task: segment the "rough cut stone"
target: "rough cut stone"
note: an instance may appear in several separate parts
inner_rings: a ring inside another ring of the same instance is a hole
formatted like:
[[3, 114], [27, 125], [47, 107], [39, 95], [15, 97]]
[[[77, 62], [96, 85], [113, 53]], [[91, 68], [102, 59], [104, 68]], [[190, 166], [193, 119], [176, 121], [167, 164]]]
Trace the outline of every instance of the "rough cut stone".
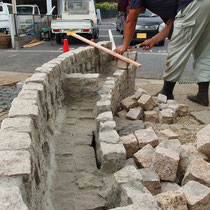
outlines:
[[131, 125], [125, 128], [119, 130], [119, 134], [120, 136], [127, 135], [136, 131], [137, 130], [141, 129], [145, 129], [146, 126], [145, 125], [142, 121], [139, 120], [134, 122], [137, 122], [138, 125]]
[[120, 102], [121, 107], [125, 109], [127, 111], [128, 111], [132, 108], [139, 106], [138, 105], [137, 101], [131, 96], [132, 97], [128, 97], [124, 99]]
[[145, 168], [143, 169], [139, 169], [139, 171], [143, 178], [142, 183], [152, 194], [153, 195], [159, 194], [161, 190], [160, 181], [159, 177], [155, 170], [151, 168]]
[[23, 149], [30, 150], [31, 148], [31, 139], [28, 133], [23, 133], [11, 131], [0, 130], [0, 150], [19, 150]]
[[121, 118], [125, 117], [127, 113], [127, 111], [126, 110], [122, 110], [118, 112], [117, 115]]
[[97, 115], [104, 112], [112, 110], [111, 109], [111, 101], [109, 100], [102, 100], [98, 101], [96, 105], [97, 109]]
[[135, 95], [136, 100], [137, 100], [144, 94], [148, 94], [146, 91], [141, 88], [137, 88], [139, 89], [135, 92], [134, 96]]
[[190, 164], [191, 160], [194, 158], [206, 160], [208, 160], [208, 158], [203, 154], [199, 152], [193, 144], [185, 144], [187, 145], [182, 145], [181, 148], [180, 156], [179, 169], [179, 174], [180, 172], [181, 176], [184, 176], [185, 173], [187, 168]]
[[31, 172], [31, 166], [30, 153], [27, 151], [18, 150], [16, 151], [0, 151], [0, 176], [25, 175], [27, 174], [28, 176]]
[[189, 209], [194, 210], [202, 209], [203, 210], [209, 210], [210, 208], [210, 188], [203, 185], [198, 182], [192, 181], [190, 181], [182, 187], [184, 193], [186, 197], [189, 207]]
[[170, 109], [165, 109], [161, 111], [160, 110], [159, 117], [159, 122], [163, 124], [163, 123], [167, 124], [171, 124], [174, 123], [174, 115], [175, 115], [174, 111], [173, 111]]
[[130, 158], [126, 160], [125, 166], [127, 166], [131, 165], [135, 167], [136, 168], [138, 168], [136, 164], [135, 163], [134, 159], [132, 158]]
[[155, 196], [156, 199], [158, 204], [161, 209], [168, 210], [188, 210], [186, 197], [182, 191], [178, 192], [179, 191], [175, 192], [169, 192], [161, 193]]
[[197, 145], [197, 149], [202, 153], [206, 155], [210, 158], [210, 124], [208, 125], [204, 128], [200, 130], [197, 134], [197, 139], [196, 141]]
[[178, 107], [179, 105], [178, 114], [180, 116], [186, 116], [188, 113], [188, 106], [184, 104], [179, 104]]
[[116, 129], [116, 122], [114, 121], [107, 121], [103, 122], [100, 122], [99, 130], [100, 132], [112, 130]]
[[157, 203], [155, 199], [152, 195], [147, 189], [147, 188], [143, 186], [141, 182], [137, 181], [131, 181], [133, 182], [128, 182], [121, 185], [121, 191], [120, 206], [125, 206], [133, 203], [134, 204], [138, 204], [139, 207], [136, 209], [159, 209], [157, 205]]
[[4, 188], [0, 188], [0, 209], [3, 210], [28, 210], [28, 208], [23, 201], [21, 194], [21, 193], [18, 187], [2, 187]]
[[6, 130], [12, 131], [25, 132], [30, 134], [31, 136], [31, 134], [34, 129], [34, 127], [33, 122], [31, 118], [26, 118], [28, 117], [23, 118], [19, 117], [20, 118], [7, 118], [3, 120], [1, 127], [1, 129]]
[[104, 112], [98, 115], [96, 119], [97, 122], [102, 122], [109, 121], [113, 120], [113, 116], [111, 111], [107, 111], [109, 112]]
[[206, 161], [201, 159], [193, 158], [189, 166], [188, 167], [184, 177], [182, 181], [182, 185], [185, 185], [187, 182], [192, 181], [196, 181], [209, 187], [210, 187], [210, 163], [206, 162]]
[[133, 154], [137, 152], [139, 149], [139, 144], [135, 136], [133, 135], [135, 134], [130, 134], [126, 136], [122, 136], [121, 135], [120, 140], [123, 144], [126, 150], [126, 157], [129, 158], [133, 157]]
[[144, 121], [151, 122], [158, 122], [158, 112], [153, 110], [154, 111], [145, 111], [144, 114]]
[[177, 139], [170, 139], [172, 140], [167, 140], [160, 143], [159, 146], [169, 149], [176, 151], [179, 155], [181, 151], [181, 146], [182, 146], [179, 140]]
[[177, 184], [173, 182], [164, 182], [164, 181], [160, 183], [161, 187], [161, 193], [165, 192], [174, 191], [172, 192], [178, 191], [181, 187]]
[[138, 130], [134, 133], [139, 143], [140, 148], [142, 148], [148, 144], [149, 144], [154, 147], [158, 145], [158, 138], [152, 127], [148, 127], [150, 128]]
[[177, 139], [178, 137], [178, 135], [174, 133], [174, 132], [169, 129], [167, 129], [160, 131], [160, 132], [165, 135], [168, 139]]
[[100, 147], [97, 152], [97, 153], [101, 162], [101, 170], [106, 171], [115, 172], [124, 167], [125, 166], [126, 156], [126, 151], [122, 143], [117, 144], [113, 144], [102, 142], [100, 143]]
[[139, 98], [138, 103], [143, 109], [149, 111], [151, 110], [157, 105], [153, 98], [149, 95], [145, 94], [144, 94]]
[[167, 96], [160, 93], [158, 95], [157, 102], [160, 103], [165, 103], [166, 105], [167, 101]]
[[110, 130], [108, 131], [104, 131], [99, 133], [99, 141], [102, 142], [110, 143], [115, 144], [119, 143], [120, 139], [118, 134], [116, 130]]
[[179, 154], [173, 150], [158, 146], [159, 147], [156, 147], [154, 156], [153, 157], [153, 162], [152, 167], [155, 169], [159, 176], [161, 180], [171, 181], [175, 181], [176, 179], [176, 175], [178, 167], [179, 159]]
[[149, 144], [148, 144], [136, 153], [134, 155], [134, 160], [136, 164], [139, 168], [150, 168], [152, 164], [152, 162], [153, 156], [155, 152], [155, 149]]
[[133, 120], [137, 120], [142, 119], [143, 115], [143, 109], [140, 107], [137, 107], [130, 109], [126, 115], [127, 118]]
[[126, 166], [120, 170], [114, 173], [114, 178], [117, 184], [128, 183], [126, 182], [132, 181], [136, 181], [141, 182], [143, 178], [142, 177], [141, 173], [139, 173], [139, 172], [135, 167], [130, 165], [131, 166]]

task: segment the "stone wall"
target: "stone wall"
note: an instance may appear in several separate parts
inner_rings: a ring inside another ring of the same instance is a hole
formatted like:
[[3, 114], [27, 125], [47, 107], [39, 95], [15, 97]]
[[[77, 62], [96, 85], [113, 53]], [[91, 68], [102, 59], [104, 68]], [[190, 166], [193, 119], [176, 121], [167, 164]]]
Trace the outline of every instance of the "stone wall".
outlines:
[[[44, 209], [44, 203], [47, 198], [47, 184], [51, 162], [51, 155], [53, 151], [52, 141], [55, 129], [55, 121], [59, 110], [63, 105], [65, 97], [65, 90], [64, 86], [66, 75], [78, 73], [85, 74], [95, 73], [104, 74], [110, 70], [106, 68], [106, 64], [111, 60], [111, 56], [92, 47], [88, 46], [65, 53], [35, 69], [35, 73], [29, 78], [25, 82], [22, 89], [17, 98], [14, 99], [8, 116], [2, 123], [0, 134], [0, 202], [5, 208], [9, 207], [12, 209]], [[123, 94], [122, 86], [119, 81], [125, 81], [122, 76], [126, 74], [124, 70], [117, 70], [114, 77], [108, 79], [105, 85], [109, 85], [114, 81], [114, 86], [118, 86]], [[111, 103], [112, 111], [115, 111], [119, 99], [117, 91], [111, 95]], [[99, 44], [111, 49], [111, 42], [100, 42]], [[80, 75], [86, 82], [87, 75]]]

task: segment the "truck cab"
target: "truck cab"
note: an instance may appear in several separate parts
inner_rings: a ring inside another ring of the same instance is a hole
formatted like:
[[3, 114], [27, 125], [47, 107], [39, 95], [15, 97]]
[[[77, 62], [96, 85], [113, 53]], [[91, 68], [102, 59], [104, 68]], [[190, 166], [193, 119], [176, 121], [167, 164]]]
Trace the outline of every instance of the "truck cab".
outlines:
[[11, 4], [0, 2], [0, 32], [5, 33], [7, 34], [10, 30], [10, 26], [9, 15], [12, 14], [12, 4]]

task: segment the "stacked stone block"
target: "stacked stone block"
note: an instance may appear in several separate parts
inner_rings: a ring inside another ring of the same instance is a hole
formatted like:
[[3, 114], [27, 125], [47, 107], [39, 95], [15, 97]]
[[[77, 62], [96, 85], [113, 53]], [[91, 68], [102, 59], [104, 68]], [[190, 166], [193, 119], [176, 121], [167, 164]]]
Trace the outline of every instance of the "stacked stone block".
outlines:
[[[13, 102], [7, 118], [2, 122], [2, 126], [0, 132], [0, 195], [0, 201], [2, 208], [23, 209], [43, 209], [48, 196], [47, 192], [48, 172], [50, 168], [51, 154], [53, 154], [52, 145], [55, 128], [55, 121], [60, 108], [63, 106], [65, 97], [64, 84], [68, 74], [75, 73], [83, 74], [80, 85], [83, 86], [83, 95], [87, 96], [91, 93], [98, 91], [97, 86], [98, 73], [105, 73], [107, 63], [111, 60], [111, 56], [98, 50], [89, 46], [65, 53], [35, 69], [34, 74], [26, 80], [21, 91], [18, 96]], [[111, 42], [101, 42], [100, 44], [106, 47], [111, 48]], [[70, 84], [74, 89], [76, 84]], [[121, 150], [124, 151], [123, 145]], [[92, 75], [89, 73], [95, 73]]]

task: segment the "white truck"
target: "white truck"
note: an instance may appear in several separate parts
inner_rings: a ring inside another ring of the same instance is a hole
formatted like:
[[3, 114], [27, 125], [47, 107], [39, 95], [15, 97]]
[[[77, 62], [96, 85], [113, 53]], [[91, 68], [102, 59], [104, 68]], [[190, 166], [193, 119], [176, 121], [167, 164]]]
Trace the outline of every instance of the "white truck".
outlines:
[[0, 1], [0, 32], [2, 32], [7, 34], [10, 30], [10, 24], [9, 15], [12, 14], [12, 4], [4, 3]]
[[63, 9], [61, 17], [54, 20], [52, 20], [51, 25], [52, 33], [54, 33], [56, 38], [56, 43], [61, 45], [62, 39], [66, 38], [72, 34], [70, 33], [76, 33], [86, 38], [90, 39], [94, 39], [98, 38], [99, 34], [99, 29], [97, 23], [97, 17], [95, 7], [94, 0], [63, 0]]

